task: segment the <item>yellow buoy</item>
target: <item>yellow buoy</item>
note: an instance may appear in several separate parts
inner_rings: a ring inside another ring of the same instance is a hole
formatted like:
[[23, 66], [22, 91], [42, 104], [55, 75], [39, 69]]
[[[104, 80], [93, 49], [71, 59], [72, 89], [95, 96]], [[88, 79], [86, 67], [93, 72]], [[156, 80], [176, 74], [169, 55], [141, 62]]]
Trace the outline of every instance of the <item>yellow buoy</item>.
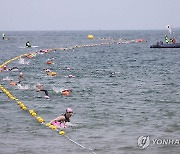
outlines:
[[92, 35], [88, 35], [87, 38], [89, 39], [93, 39], [95, 37]]
[[26, 106], [22, 103], [20, 104], [19, 105], [20, 108], [22, 108]]
[[49, 123], [44, 124], [48, 127], [52, 124]]
[[56, 76], [58, 74], [55, 72], [48, 72], [47, 74], [50, 76]]
[[30, 115], [31, 114], [35, 111], [31, 109], [32, 110], [29, 110]]
[[44, 120], [40, 117], [38, 117], [36, 118], [39, 123], [42, 123]]
[[34, 118], [37, 114], [35, 112], [32, 112], [31, 114]]
[[22, 104], [22, 102], [18, 101], [17, 103], [18, 105]]
[[61, 135], [64, 135], [66, 133], [63, 131], [59, 131], [60, 136]]
[[24, 106], [23, 105], [22, 110], [27, 110], [27, 108], [28, 107]]
[[56, 128], [56, 126], [52, 125], [50, 125], [49, 128], [52, 128], [50, 129], [55, 130]]

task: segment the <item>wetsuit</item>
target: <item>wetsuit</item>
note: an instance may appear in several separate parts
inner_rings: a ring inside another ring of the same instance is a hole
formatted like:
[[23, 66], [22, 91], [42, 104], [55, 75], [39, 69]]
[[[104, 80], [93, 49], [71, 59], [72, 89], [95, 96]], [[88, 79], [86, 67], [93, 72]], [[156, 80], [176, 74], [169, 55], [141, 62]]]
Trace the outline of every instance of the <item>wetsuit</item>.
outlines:
[[46, 90], [42, 90], [44, 89], [40, 90], [40, 91], [44, 91], [46, 96], [50, 96], [48, 95], [48, 91]]

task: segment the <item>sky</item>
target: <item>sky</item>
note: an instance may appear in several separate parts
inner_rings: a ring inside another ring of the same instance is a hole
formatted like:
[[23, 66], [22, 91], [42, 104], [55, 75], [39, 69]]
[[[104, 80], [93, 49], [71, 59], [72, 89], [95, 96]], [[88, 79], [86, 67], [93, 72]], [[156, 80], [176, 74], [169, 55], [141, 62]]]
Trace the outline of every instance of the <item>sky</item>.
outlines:
[[35, 31], [42, 30], [152, 30], [165, 29], [166, 25], [170, 24], [172, 28], [173, 27], [180, 27], [180, 0], [0, 0], [0, 31], [18, 31], [31, 30]]

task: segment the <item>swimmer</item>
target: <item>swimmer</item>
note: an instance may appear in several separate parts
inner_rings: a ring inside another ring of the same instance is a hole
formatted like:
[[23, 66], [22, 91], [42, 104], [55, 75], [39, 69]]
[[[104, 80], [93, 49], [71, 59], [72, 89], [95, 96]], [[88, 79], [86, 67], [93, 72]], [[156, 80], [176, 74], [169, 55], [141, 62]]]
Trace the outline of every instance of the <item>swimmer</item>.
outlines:
[[41, 50], [38, 52], [42, 53], [46, 53], [48, 51], [46, 50], [39, 49]]
[[73, 90], [65, 89], [60, 91], [61, 95], [67, 96], [70, 95], [70, 94], [72, 91]]
[[75, 78], [75, 76], [74, 76], [70, 74], [70, 75], [64, 77], [71, 78]]
[[54, 58], [52, 57], [53, 58], [49, 58], [46, 63], [47, 64], [55, 64], [53, 62]]
[[45, 71], [45, 73], [51, 72], [52, 71], [48, 68], [43, 70]]
[[20, 79], [24, 78], [24, 76], [22, 72], [19, 73], [19, 77]]
[[52, 120], [50, 123], [51, 124], [58, 127], [62, 127], [66, 128], [66, 122], [70, 122], [70, 117], [72, 116], [73, 112], [74, 111], [70, 108], [67, 108], [65, 114], [61, 115], [58, 117]]
[[24, 74], [21, 72], [19, 73], [18, 82], [15, 84], [20, 84], [24, 78]]
[[8, 71], [8, 69], [6, 65], [5, 64], [2, 68], [1, 66], [1, 71]]
[[39, 82], [36, 86], [36, 92], [44, 91], [45, 92], [45, 96], [44, 96], [47, 100], [49, 98], [48, 91], [44, 89], [43, 88], [41, 84]]
[[9, 71], [18, 71], [18, 68], [16, 67], [11, 67], [13, 68], [9, 68]]
[[116, 73], [115, 72], [111, 72], [110, 75], [110, 77], [115, 77]]
[[67, 66], [66, 69], [66, 70], [70, 70], [71, 68]]
[[31, 47], [29, 40], [28, 42], [27, 40], [26, 45], [27, 49], [29, 47]]
[[10, 81], [10, 86], [13, 86], [17, 85], [17, 82], [13, 81], [11, 83]]
[[48, 65], [53, 64], [52, 61], [48, 60], [46, 63], [46, 64], [50, 64]]

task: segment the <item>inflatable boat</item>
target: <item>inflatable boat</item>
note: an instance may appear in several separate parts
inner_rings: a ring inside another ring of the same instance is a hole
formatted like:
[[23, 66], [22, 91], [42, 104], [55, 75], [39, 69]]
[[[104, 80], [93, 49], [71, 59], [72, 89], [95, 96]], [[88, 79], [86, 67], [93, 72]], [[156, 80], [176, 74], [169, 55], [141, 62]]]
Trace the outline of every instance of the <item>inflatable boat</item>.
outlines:
[[165, 44], [162, 42], [157, 42], [157, 44], [149, 46], [151, 47], [149, 48], [180, 48], [180, 43], [169, 44]]

